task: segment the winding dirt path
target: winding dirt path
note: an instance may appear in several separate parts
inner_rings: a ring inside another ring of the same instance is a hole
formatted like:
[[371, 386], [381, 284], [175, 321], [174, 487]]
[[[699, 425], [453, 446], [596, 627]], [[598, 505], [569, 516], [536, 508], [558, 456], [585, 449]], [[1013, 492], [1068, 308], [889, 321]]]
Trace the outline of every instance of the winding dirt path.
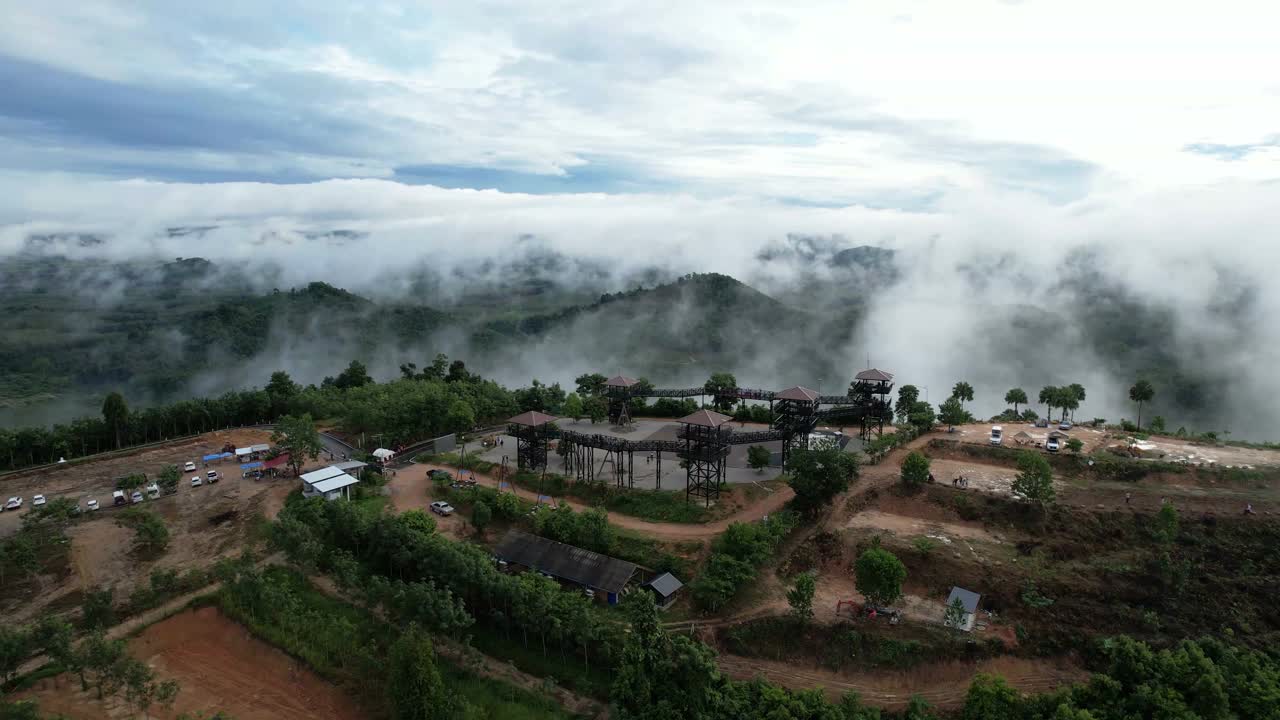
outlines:
[[975, 663], [953, 661], [924, 665], [911, 670], [860, 672], [856, 674], [835, 672], [820, 668], [800, 666], [792, 662], [780, 662], [722, 654], [717, 658], [722, 671], [732, 678], [746, 680], [758, 677], [792, 689], [821, 689], [833, 701], [850, 692], [857, 692], [865, 703], [887, 709], [899, 710], [905, 707], [913, 695], [918, 695], [933, 705], [943, 709], [950, 709], [962, 705], [973, 678], [980, 673], [1000, 674], [1013, 688], [1025, 693], [1046, 692], [1087, 678], [1087, 673], [1060, 661], [1009, 657], [1002, 657]]
[[[708, 523], [694, 524], [651, 522], [628, 515], [612, 512], [607, 513], [609, 521], [616, 526], [644, 534], [655, 539], [673, 541], [706, 540], [723, 533], [732, 522], [752, 522], [781, 509], [794, 495], [789, 487], [782, 487], [760, 501], [728, 517]], [[456, 471], [456, 469], [440, 464], [416, 463], [408, 467], [397, 469], [395, 478], [392, 482], [401, 485], [406, 483], [417, 484], [429, 483], [427, 473], [431, 470]], [[521, 498], [535, 502], [539, 499], [538, 493], [512, 485], [512, 490]], [[497, 487], [497, 479], [490, 475], [476, 472], [475, 479], [484, 486]], [[578, 501], [558, 498], [556, 504], [567, 504], [578, 512], [592, 507]]]

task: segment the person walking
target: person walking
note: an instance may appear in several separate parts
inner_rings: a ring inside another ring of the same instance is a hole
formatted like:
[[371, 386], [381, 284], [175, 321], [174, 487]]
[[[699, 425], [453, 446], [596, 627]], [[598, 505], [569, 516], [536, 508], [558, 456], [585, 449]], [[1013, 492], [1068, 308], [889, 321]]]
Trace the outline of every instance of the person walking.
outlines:
[[1131, 492], [1127, 492], [1126, 491], [1125, 496], [1126, 505], [1130, 505], [1131, 503], [1131, 499], [1132, 497]]

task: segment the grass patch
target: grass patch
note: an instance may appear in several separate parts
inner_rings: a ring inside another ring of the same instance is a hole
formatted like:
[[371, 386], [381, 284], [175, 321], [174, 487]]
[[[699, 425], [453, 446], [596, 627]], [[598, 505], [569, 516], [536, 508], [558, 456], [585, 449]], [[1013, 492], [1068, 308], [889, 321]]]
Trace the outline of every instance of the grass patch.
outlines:
[[[612, 556], [650, 568], [658, 572], [670, 572], [687, 581], [691, 572], [691, 563], [683, 557], [666, 551], [662, 543], [634, 532], [618, 529], [611, 551]], [[702, 548], [700, 542], [697, 547]]]

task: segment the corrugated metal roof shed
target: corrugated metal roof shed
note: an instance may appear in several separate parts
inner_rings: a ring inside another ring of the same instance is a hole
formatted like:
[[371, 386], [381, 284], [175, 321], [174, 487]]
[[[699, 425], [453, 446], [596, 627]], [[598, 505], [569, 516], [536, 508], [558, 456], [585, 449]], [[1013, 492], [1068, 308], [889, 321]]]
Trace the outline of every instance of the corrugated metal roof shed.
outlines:
[[345, 473], [340, 474], [315, 483], [311, 483], [311, 487], [317, 492], [326, 493], [359, 483], [357, 479]]
[[636, 564], [512, 529], [494, 549], [494, 555], [504, 561], [526, 567], [571, 582], [590, 588], [612, 593], [619, 593], [639, 568]]
[[959, 598], [966, 612], [971, 614], [976, 612], [980, 599], [978, 594], [959, 587], [953, 587], [946, 603], [948, 607], [958, 598]]
[[604, 384], [608, 387], [630, 387], [636, 385], [639, 381], [636, 379], [625, 376], [618, 375], [608, 379]]
[[675, 576], [668, 572], [658, 576], [644, 586], [652, 588], [665, 599], [670, 597], [684, 585]]
[[333, 466], [329, 466], [324, 468], [301, 475], [301, 479], [308, 484], [314, 484], [329, 478], [344, 474], [343, 470]]

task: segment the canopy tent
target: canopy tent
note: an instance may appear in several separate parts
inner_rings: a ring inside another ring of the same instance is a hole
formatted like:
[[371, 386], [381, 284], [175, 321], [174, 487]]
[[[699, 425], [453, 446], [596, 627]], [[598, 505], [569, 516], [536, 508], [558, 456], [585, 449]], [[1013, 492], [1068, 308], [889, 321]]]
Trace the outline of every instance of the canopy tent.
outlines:
[[234, 454], [229, 452], [225, 453], [216, 453], [203, 456], [202, 461], [206, 462], [226, 459], [234, 456]]
[[395, 452], [392, 450], [384, 448], [378, 448], [371, 454], [378, 460], [384, 462], [394, 456]]
[[249, 462], [251, 463], [241, 464], [240, 467], [241, 471], [246, 471], [258, 468], [263, 467], [264, 463], [262, 462]]
[[270, 450], [270, 446], [267, 444], [257, 444], [250, 446], [249, 451], [256, 453], [263, 452], [267, 452]]
[[251, 455], [253, 451], [252, 448], [237, 448], [235, 451], [235, 455], [238, 457], [242, 457], [246, 456]]

